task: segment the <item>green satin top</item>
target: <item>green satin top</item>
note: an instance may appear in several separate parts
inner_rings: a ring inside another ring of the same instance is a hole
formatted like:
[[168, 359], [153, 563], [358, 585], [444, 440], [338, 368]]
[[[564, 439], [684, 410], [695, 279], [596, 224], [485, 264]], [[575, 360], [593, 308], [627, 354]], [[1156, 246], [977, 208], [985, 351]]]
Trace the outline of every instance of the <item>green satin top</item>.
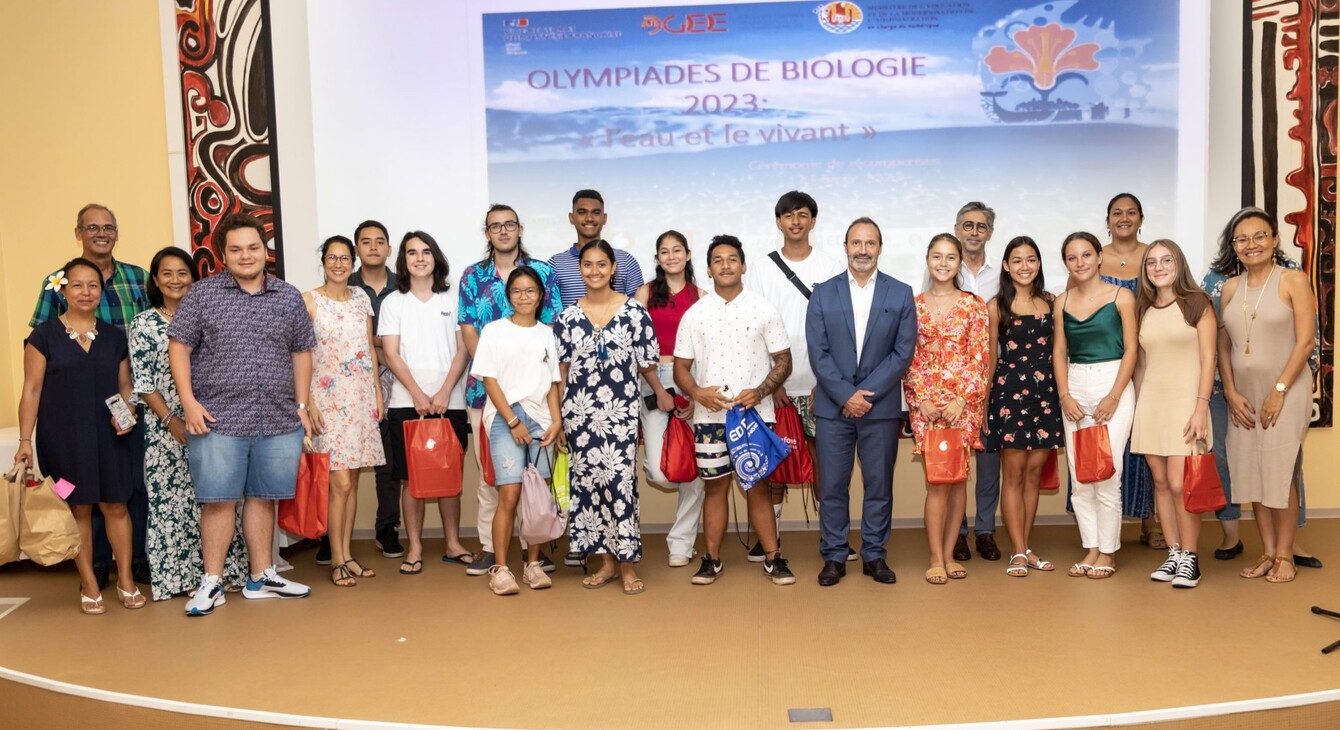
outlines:
[[1081, 320], [1068, 312], [1064, 312], [1064, 329], [1068, 350], [1068, 358], [1070, 362], [1088, 364], [1106, 362], [1122, 359], [1124, 352], [1124, 343], [1121, 317], [1114, 300], [1101, 307], [1085, 319]]

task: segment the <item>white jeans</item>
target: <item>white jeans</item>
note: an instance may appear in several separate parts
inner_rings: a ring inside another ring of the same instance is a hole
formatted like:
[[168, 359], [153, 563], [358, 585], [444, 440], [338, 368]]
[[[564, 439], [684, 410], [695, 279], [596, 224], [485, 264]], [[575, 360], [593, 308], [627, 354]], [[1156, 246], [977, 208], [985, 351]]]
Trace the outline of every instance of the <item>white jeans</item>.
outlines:
[[[1122, 516], [1121, 485], [1125, 446], [1131, 431], [1135, 405], [1134, 386], [1128, 382], [1120, 397], [1118, 405], [1107, 425], [1115, 472], [1113, 476], [1099, 482], [1081, 484], [1075, 479], [1074, 432], [1080, 428], [1094, 425], [1093, 419], [1086, 417], [1077, 422], [1063, 419], [1072, 494], [1071, 500], [1084, 549], [1098, 548], [1102, 553], [1116, 553], [1120, 548], [1120, 533]], [[1068, 367], [1069, 394], [1087, 414], [1091, 414], [1104, 396], [1110, 393], [1120, 367], [1120, 360], [1092, 364], [1070, 363]]]
[[[664, 436], [671, 414], [658, 410], [648, 410], [644, 400], [641, 417], [644, 445], [644, 460], [643, 465], [648, 481], [657, 486], [667, 489], [677, 489], [679, 493], [675, 520], [667, 536], [667, 543], [670, 555], [679, 555], [692, 558], [695, 553], [694, 545], [699, 528], [704, 496], [704, 483], [700, 477], [686, 483], [668, 482], [660, 468]], [[658, 367], [658, 378], [666, 389], [673, 388], [673, 364], [661, 363]], [[644, 380], [641, 384], [641, 393], [644, 398], [653, 392]]]
[[[498, 502], [497, 488], [484, 483], [481, 459], [481, 445], [479, 441], [480, 424], [482, 420], [482, 409], [468, 408], [468, 414], [472, 436], [475, 442], [474, 457], [480, 476], [477, 488], [477, 519], [476, 526], [482, 552], [495, 552], [493, 542], [493, 521]], [[528, 546], [523, 538], [521, 545], [523, 550]]]

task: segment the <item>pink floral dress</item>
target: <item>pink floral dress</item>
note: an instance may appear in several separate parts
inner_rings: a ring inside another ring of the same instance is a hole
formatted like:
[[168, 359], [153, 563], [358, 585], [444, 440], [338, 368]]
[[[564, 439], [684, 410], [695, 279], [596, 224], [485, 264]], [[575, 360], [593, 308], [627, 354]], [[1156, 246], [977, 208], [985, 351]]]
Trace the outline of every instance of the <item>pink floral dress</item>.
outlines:
[[915, 298], [918, 326], [917, 343], [910, 366], [903, 380], [905, 398], [915, 439], [914, 453], [919, 454], [928, 424], [919, 409], [922, 400], [929, 400], [933, 405], [945, 407], [958, 395], [965, 399], [965, 407], [956, 424], [944, 424], [962, 429], [965, 447], [982, 450], [980, 435], [988, 392], [988, 317], [985, 303], [975, 295], [963, 292], [939, 321], [933, 320], [924, 293]]
[[312, 400], [324, 419], [324, 433], [313, 440], [316, 451], [330, 451], [332, 471], [383, 465], [385, 457], [379, 430], [375, 391], [378, 385], [368, 341], [368, 324], [373, 314], [370, 300], [361, 289], [350, 287], [350, 300], [341, 302], [326, 297], [318, 290], [311, 291], [316, 315], [313, 323], [317, 341], [313, 355]]

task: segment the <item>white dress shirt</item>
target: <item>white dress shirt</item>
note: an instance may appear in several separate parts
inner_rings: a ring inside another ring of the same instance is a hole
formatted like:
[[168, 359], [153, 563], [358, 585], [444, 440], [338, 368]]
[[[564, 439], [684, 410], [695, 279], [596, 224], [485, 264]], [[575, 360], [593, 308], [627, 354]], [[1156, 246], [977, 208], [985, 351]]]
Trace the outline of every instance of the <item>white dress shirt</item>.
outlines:
[[854, 328], [856, 351], [856, 362], [860, 362], [869, 317], [872, 310], [878, 272], [872, 271], [868, 280], [865, 285], [861, 286], [855, 276], [848, 270], [847, 277], [853, 310]]

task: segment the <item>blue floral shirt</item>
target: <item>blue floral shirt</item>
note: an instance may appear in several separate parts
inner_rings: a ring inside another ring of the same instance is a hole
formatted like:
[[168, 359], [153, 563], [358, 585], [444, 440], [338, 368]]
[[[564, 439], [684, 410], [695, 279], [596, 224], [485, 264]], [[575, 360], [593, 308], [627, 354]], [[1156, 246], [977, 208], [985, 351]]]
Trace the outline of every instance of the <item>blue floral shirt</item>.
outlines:
[[[459, 281], [458, 324], [474, 326], [476, 333], [482, 333], [484, 326], [494, 321], [511, 315], [514, 311], [506, 295], [504, 282], [497, 274], [492, 257], [466, 267]], [[545, 288], [538, 317], [541, 322], [551, 326], [560, 310], [560, 301], [558, 281], [553, 268], [545, 262], [533, 259], [522, 259], [517, 264], [531, 266], [541, 277]], [[482, 382], [471, 376], [467, 380], [465, 397], [467, 408], [483, 409], [486, 397]]]

